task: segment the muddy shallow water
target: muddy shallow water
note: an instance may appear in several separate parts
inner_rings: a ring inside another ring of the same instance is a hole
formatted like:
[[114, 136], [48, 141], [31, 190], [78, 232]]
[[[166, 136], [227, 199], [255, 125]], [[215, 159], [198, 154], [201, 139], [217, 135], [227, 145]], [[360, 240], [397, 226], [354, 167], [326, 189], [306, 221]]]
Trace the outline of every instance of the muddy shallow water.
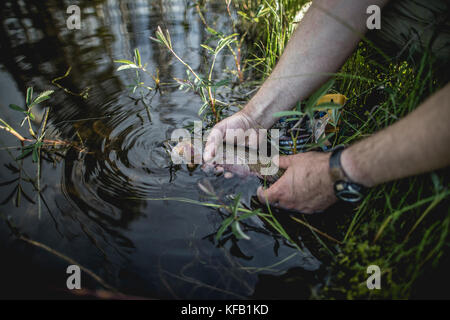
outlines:
[[[184, 298], [309, 297], [309, 288], [318, 283], [321, 263], [305, 246], [303, 253], [288, 245], [258, 221], [252, 221], [246, 229], [251, 241], [237, 240], [229, 234], [219, 245], [213, 240], [223, 218], [216, 210], [192, 204], [168, 201], [130, 200], [129, 197], [140, 198], [183, 197], [198, 200], [200, 195], [195, 183], [206, 175], [199, 170], [191, 172], [185, 166], [173, 167], [161, 144], [174, 129], [188, 125], [199, 118], [197, 113], [202, 101], [193, 94], [180, 91], [174, 86], [163, 86], [163, 92], [147, 98], [151, 114], [150, 120], [138, 94], [130, 94], [126, 86], [133, 82], [133, 72], [116, 72], [115, 59], [132, 59], [133, 48], [138, 48], [151, 73], [158, 69], [162, 82], [173, 82], [173, 77], [184, 77], [185, 71], [164, 49], [150, 39], [159, 24], [170, 29], [174, 49], [195, 68], [201, 66], [205, 58], [200, 46], [208, 36], [195, 11], [186, 7], [185, 1], [109, 1], [79, 1], [82, 13], [82, 30], [67, 30], [65, 23], [67, 5], [59, 1], [32, 2], [24, 0], [22, 6], [14, 1], [6, 1], [2, 9], [0, 77], [1, 104], [0, 117], [17, 128], [22, 116], [7, 107], [9, 103], [23, 104], [27, 86], [33, 86], [36, 93], [50, 89], [57, 90], [48, 103], [51, 108], [46, 137], [84, 143], [85, 153], [72, 147], [54, 161], [44, 160], [42, 164], [42, 218], [38, 219], [37, 206], [22, 197], [19, 208], [15, 207], [14, 196], [7, 198], [17, 186], [17, 182], [1, 186], [1, 213], [9, 222], [2, 220], [0, 230], [0, 253], [7, 258], [2, 267], [2, 279], [7, 286], [0, 289], [1, 295], [38, 296], [45, 290], [61, 292], [65, 289], [67, 261], [16, 239], [13, 229], [58, 251], [97, 274], [112, 286], [128, 294], [157, 298]], [[19, 145], [13, 136], [0, 132], [0, 183], [18, 178], [14, 158], [20, 151], [10, 147]], [[231, 30], [225, 7], [221, 2], [216, 5], [209, 5], [206, 18], [225, 33]], [[67, 93], [51, 84], [51, 80], [64, 74], [70, 65], [72, 70], [69, 76], [59, 82], [77, 94], [90, 86], [88, 100]], [[233, 65], [229, 56], [219, 57], [215, 77], [220, 79], [222, 70]], [[36, 166], [29, 157], [24, 162], [24, 175], [35, 176]], [[22, 181], [23, 190], [35, 201], [37, 196], [29, 182]], [[82, 284], [94, 289], [99, 285], [84, 273]], [[43, 120], [43, 109], [36, 108], [37, 125]], [[300, 285], [292, 289], [288, 282], [291, 275]], [[298, 240], [313, 236], [309, 233], [304, 235], [297, 234]], [[27, 135], [25, 125], [19, 132]], [[151, 77], [145, 77], [144, 81], [151, 83]]]

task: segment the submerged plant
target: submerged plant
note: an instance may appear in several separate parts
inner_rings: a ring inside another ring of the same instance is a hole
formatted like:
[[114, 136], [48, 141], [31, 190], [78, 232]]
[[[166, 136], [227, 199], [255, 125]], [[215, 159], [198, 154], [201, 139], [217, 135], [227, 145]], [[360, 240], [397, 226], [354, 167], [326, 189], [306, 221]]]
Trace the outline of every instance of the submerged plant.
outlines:
[[80, 93], [76, 93], [61, 85], [57, 82], [69, 76], [70, 73], [72, 69], [72, 67], [70, 66], [64, 75], [56, 78], [52, 80], [52, 84], [63, 90], [67, 93], [74, 96], [78, 96], [86, 100], [89, 96], [89, 92], [91, 88], [89, 87], [84, 88]]

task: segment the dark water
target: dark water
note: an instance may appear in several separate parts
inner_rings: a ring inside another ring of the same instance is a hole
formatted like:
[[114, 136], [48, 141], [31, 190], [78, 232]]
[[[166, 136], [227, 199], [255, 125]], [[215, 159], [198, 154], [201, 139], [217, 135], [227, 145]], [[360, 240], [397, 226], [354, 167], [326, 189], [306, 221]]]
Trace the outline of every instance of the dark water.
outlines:
[[[173, 131], [199, 119], [197, 112], [202, 103], [194, 94], [181, 92], [174, 86], [163, 86], [163, 92], [146, 99], [151, 111], [151, 122], [138, 94], [129, 94], [126, 86], [133, 82], [133, 72], [116, 72], [115, 59], [132, 59], [133, 48], [138, 48], [151, 73], [158, 69], [162, 82], [173, 82], [173, 77], [185, 77], [185, 69], [161, 47], [149, 39], [159, 25], [170, 29], [175, 51], [199, 71], [206, 59], [200, 46], [208, 37], [194, 9], [188, 7], [186, 1], [77, 1], [82, 10], [82, 30], [66, 29], [66, 9], [71, 3], [64, 1], [26, 1], [4, 1], [1, 8], [0, 117], [17, 128], [22, 116], [6, 107], [11, 103], [23, 104], [27, 86], [33, 86], [35, 91], [56, 90], [48, 104], [51, 108], [46, 138], [83, 142], [86, 151], [73, 148], [42, 162], [42, 218], [38, 219], [38, 207], [23, 197], [18, 208], [10, 196], [18, 182], [1, 186], [0, 213], [3, 217], [0, 228], [2, 271], [1, 296], [40, 296], [47, 292], [62, 292], [65, 288], [67, 262], [41, 249], [22, 242], [13, 234], [15, 230], [60, 252], [96, 273], [109, 284], [125, 293], [153, 298], [185, 298], [308, 297], [312, 286], [318, 282], [316, 271], [322, 263], [303, 245], [310, 234], [294, 234], [305, 251], [300, 252], [275, 235], [260, 221], [251, 221], [247, 232], [251, 241], [237, 240], [229, 234], [219, 246], [213, 239], [224, 217], [215, 209], [172, 201], [129, 200], [131, 198], [185, 197], [197, 200], [200, 195], [195, 183], [205, 175], [199, 169], [191, 173], [185, 166], [173, 167], [161, 144]], [[18, 166], [14, 159], [19, 152], [17, 140], [2, 130], [0, 134], [0, 182], [11, 181], [19, 176], [10, 165]], [[224, 3], [209, 4], [205, 17], [218, 30], [230, 34], [231, 28]], [[51, 84], [51, 80], [64, 74], [70, 65], [72, 69], [70, 76], [59, 82], [77, 94], [90, 86], [88, 100], [67, 93]], [[230, 57], [222, 56], [218, 59], [215, 78], [221, 78], [221, 70], [234, 67]], [[24, 176], [35, 177], [36, 165], [28, 157], [24, 162]], [[37, 196], [29, 182], [22, 181], [23, 190], [36, 202]], [[84, 273], [81, 284], [93, 290], [99, 285]], [[44, 110], [37, 107], [36, 127], [42, 121]], [[27, 136], [26, 125], [18, 131]], [[145, 77], [143, 81], [152, 84], [151, 77]]]

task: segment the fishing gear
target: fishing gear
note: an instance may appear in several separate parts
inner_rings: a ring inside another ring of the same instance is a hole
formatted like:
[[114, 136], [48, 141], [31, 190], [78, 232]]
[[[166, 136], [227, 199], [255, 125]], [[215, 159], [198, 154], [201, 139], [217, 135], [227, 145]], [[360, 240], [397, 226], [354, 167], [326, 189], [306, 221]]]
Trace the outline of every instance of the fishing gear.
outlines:
[[[314, 150], [314, 144], [319, 144], [322, 151], [329, 151], [332, 144], [328, 141], [328, 137], [332, 134], [337, 134], [339, 130], [341, 111], [343, 107], [348, 100], [343, 94], [326, 94], [317, 101], [316, 108], [322, 105], [331, 107], [325, 110], [318, 110], [314, 112], [312, 119], [307, 115], [290, 117], [283, 117], [276, 123], [274, 127], [280, 130], [280, 140], [279, 138], [280, 151], [288, 155]], [[333, 104], [337, 106], [332, 108]]]

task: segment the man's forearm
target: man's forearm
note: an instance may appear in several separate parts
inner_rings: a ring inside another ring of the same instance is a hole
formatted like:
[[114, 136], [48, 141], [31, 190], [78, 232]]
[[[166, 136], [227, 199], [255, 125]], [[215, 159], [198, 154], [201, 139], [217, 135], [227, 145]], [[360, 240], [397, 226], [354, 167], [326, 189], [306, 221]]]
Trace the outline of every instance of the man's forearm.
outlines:
[[246, 107], [245, 111], [264, 127], [269, 128], [274, 122], [273, 113], [291, 108], [299, 101], [306, 98], [329, 78], [329, 74], [339, 69], [354, 49], [361, 37], [366, 31], [367, 7], [372, 4], [383, 6], [388, 0], [315, 0], [291, 38], [280, 60], [270, 76]]
[[367, 186], [372, 186], [389, 181], [438, 169], [450, 165], [450, 150], [449, 146], [450, 136], [450, 83], [429, 98], [413, 112], [401, 120], [370, 137], [359, 142], [345, 150], [342, 155], [341, 161], [343, 169], [352, 180]]

